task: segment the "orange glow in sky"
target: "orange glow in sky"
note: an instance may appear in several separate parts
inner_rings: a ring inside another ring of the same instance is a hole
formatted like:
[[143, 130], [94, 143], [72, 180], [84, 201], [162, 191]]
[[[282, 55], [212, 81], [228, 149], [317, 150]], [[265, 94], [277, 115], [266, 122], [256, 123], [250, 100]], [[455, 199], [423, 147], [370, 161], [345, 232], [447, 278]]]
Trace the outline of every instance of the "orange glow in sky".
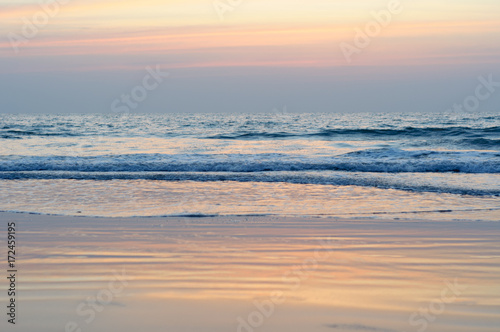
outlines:
[[[479, 5], [472, 1], [428, 1], [410, 2], [393, 0], [389, 1], [281, 1], [245, 0], [229, 2], [223, 0], [207, 1], [203, 0], [173, 1], [146, 0], [141, 2], [101, 1], [88, 0], [63, 3], [54, 2], [44, 8], [38, 2], [25, 1], [17, 5], [4, 5], [0, 17], [4, 37], [0, 43], [1, 57], [7, 58], [17, 56], [27, 57], [96, 55], [101, 68], [111, 65], [108, 56], [146, 56], [153, 54], [164, 58], [164, 64], [171, 67], [238, 66], [330, 66], [347, 65], [340, 44], [347, 43], [360, 51], [352, 54], [350, 65], [364, 65], [455, 63], [497, 62], [500, 54], [500, 46], [491, 43], [500, 33], [499, 2], [482, 0]], [[387, 24], [380, 24], [380, 29], [368, 37], [369, 47], [355, 46], [360, 31], [367, 32], [367, 27], [388, 12], [391, 6], [399, 9], [398, 13], [389, 15]], [[118, 59], [122, 68], [134, 67], [129, 57]], [[119, 65], [115, 59], [113, 66]]]

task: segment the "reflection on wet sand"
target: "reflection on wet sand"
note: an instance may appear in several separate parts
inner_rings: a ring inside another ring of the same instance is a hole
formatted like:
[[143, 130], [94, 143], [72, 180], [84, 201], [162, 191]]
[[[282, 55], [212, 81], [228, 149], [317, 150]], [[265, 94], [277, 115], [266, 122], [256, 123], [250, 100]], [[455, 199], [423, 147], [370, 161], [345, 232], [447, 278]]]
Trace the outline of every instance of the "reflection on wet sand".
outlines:
[[[22, 280], [20, 297], [25, 317], [39, 317], [37, 331], [63, 331], [68, 322], [76, 323], [83, 331], [318, 331], [494, 331], [500, 324], [500, 286], [497, 279], [500, 274], [500, 230], [495, 222], [414, 222], [254, 217], [112, 219], [2, 214], [2, 219], [14, 220], [19, 224]], [[106, 291], [118, 272], [127, 283], [120, 292]], [[96, 317], [87, 323], [93, 310]], [[28, 320], [21, 317], [20, 324], [27, 324]]]

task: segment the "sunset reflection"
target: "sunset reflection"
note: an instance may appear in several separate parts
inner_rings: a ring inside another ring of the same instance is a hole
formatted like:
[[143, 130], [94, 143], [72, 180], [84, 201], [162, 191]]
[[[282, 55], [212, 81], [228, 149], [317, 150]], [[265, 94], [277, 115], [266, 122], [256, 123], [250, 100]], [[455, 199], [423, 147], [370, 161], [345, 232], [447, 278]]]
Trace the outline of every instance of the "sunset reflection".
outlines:
[[308, 219], [306, 229], [295, 219], [246, 217], [236, 220], [232, 217], [219, 218], [217, 222], [203, 218], [144, 219], [140, 224], [131, 219], [82, 219], [73, 224], [64, 224], [55, 216], [50, 218], [53, 225], [61, 224], [56, 235], [46, 232], [43, 222], [30, 222], [29, 230], [24, 231], [23, 263], [24, 301], [40, 300], [51, 301], [54, 297], [71, 302], [83, 298], [105, 286], [116, 271], [124, 271], [128, 279], [126, 291], [118, 296], [117, 301], [126, 305], [118, 311], [125, 314], [137, 303], [161, 303], [167, 312], [181, 302], [192, 301], [194, 306], [209, 300], [216, 306], [233, 303], [239, 305], [256, 300], [263, 301], [278, 291], [283, 300], [283, 310], [303, 306], [329, 308], [334, 311], [365, 310], [372, 312], [380, 310], [400, 316], [403, 324], [408, 313], [437, 298], [449, 284], [458, 284], [463, 293], [449, 307], [449, 316], [462, 311], [474, 316], [479, 308], [484, 308], [483, 315], [488, 316], [488, 307], [500, 305], [497, 298], [491, 296], [499, 291], [496, 278], [500, 272], [500, 246], [495, 237], [498, 231], [485, 222], [476, 226], [473, 235], [448, 227], [447, 223], [387, 222], [353, 221], [332, 223], [330, 219]]

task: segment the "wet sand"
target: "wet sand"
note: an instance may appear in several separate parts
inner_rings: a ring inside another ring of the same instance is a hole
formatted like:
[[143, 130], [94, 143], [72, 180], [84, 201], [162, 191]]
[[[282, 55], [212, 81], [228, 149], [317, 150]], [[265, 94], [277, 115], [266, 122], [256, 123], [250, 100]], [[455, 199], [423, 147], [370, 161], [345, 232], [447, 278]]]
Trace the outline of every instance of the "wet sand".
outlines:
[[[258, 217], [154, 218], [100, 218], [1, 213], [2, 226], [1, 246], [7, 251], [6, 234], [8, 222], [16, 222], [17, 313], [15, 326], [7, 322], [5, 312], [0, 323], [1, 331], [176, 331], [274, 331], [329, 331], [334, 332], [364, 331], [387, 332], [393, 331], [466, 332], [498, 331], [500, 324], [500, 224], [496, 222], [465, 221], [394, 220]], [[7, 281], [3, 278], [1, 295], [2, 303], [7, 303]]]

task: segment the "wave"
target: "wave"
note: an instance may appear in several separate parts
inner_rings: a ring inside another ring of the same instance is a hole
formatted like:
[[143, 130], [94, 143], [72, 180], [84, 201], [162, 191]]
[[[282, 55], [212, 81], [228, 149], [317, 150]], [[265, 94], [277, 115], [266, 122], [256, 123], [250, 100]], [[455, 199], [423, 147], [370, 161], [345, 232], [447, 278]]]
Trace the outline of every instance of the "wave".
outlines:
[[22, 130], [12, 129], [10, 130], [0, 130], [0, 138], [7, 139], [21, 139], [25, 137], [36, 136], [46, 137], [55, 136], [68, 137], [83, 136], [76, 132], [60, 131], [62, 132], [44, 132], [37, 130]]
[[478, 138], [474, 138], [468, 139], [470, 138], [466, 139], [463, 139], [457, 142], [461, 145], [468, 146], [475, 148], [497, 149], [500, 148], [500, 139], [494, 139]]
[[413, 127], [407, 127], [399, 129], [382, 129], [374, 128], [352, 129], [324, 129], [314, 132], [303, 132], [289, 133], [285, 132], [245, 131], [240, 130], [229, 133], [220, 134], [204, 137], [210, 139], [244, 139], [277, 138], [304, 137], [318, 137], [329, 138], [351, 136], [360, 136], [366, 138], [372, 138], [393, 137], [397, 136], [402, 137], [427, 137], [431, 136], [448, 137], [458, 137], [462, 136], [469, 137], [480, 137], [487, 135], [500, 133], [500, 128], [499, 126], [484, 128], [460, 127], [427, 127], [423, 128]]
[[94, 123], [86, 125], [64, 124], [57, 126], [50, 126], [41, 124], [6, 126], [0, 128], [0, 137], [7, 139], [12, 138], [21, 138], [35, 136], [83, 137], [98, 133], [104, 136], [122, 136], [128, 134], [142, 135], [158, 137], [189, 136], [200, 138], [237, 140], [289, 138], [316, 138], [357, 137], [370, 138], [399, 137], [416, 138], [420, 137], [465, 138], [483, 138], [500, 135], [500, 126], [482, 127], [459, 126], [427, 127], [415, 127], [409, 126], [397, 128], [392, 125], [385, 125], [386, 128], [369, 127], [365, 128], [332, 128], [328, 125], [319, 126], [311, 123], [281, 123], [277, 122], [270, 126], [263, 122], [258, 122], [252, 125], [244, 124], [233, 125], [226, 123], [220, 123], [216, 126], [210, 123], [204, 123], [194, 127], [192, 123], [188, 124], [177, 123], [173, 125], [168, 122], [164, 124], [159, 123], [148, 130], [146, 124], [140, 126], [125, 122], [112, 124], [100, 123]]
[[29, 179], [44, 180], [64, 179], [69, 180], [94, 180], [98, 181], [131, 180], [176, 181], [219, 182], [254, 182], [304, 184], [346, 186], [357, 186], [420, 192], [433, 192], [477, 196], [500, 196], [500, 189], [488, 187], [479, 188], [455, 181], [442, 181], [434, 183], [432, 178], [427, 182], [420, 179], [409, 179], [405, 177], [395, 177], [366, 173], [354, 172], [350, 173], [340, 172], [270, 172], [248, 173], [220, 172], [126, 172], [78, 172], [56, 171], [36, 171], [32, 172], [0, 172], [0, 179], [9, 180], [25, 180]]
[[235, 172], [239, 173], [252, 172], [297, 171], [335, 171], [358, 172], [395, 173], [440, 173], [447, 172], [480, 174], [485, 173], [495, 174], [500, 173], [500, 152], [412, 150], [412, 151], [391, 148], [358, 150], [337, 156], [312, 156], [291, 155], [275, 153], [259, 154], [178, 154], [174, 155], [160, 154], [139, 154], [92, 156], [21, 156], [3, 157], [0, 161], [0, 172], [40, 171], [107, 172]]

